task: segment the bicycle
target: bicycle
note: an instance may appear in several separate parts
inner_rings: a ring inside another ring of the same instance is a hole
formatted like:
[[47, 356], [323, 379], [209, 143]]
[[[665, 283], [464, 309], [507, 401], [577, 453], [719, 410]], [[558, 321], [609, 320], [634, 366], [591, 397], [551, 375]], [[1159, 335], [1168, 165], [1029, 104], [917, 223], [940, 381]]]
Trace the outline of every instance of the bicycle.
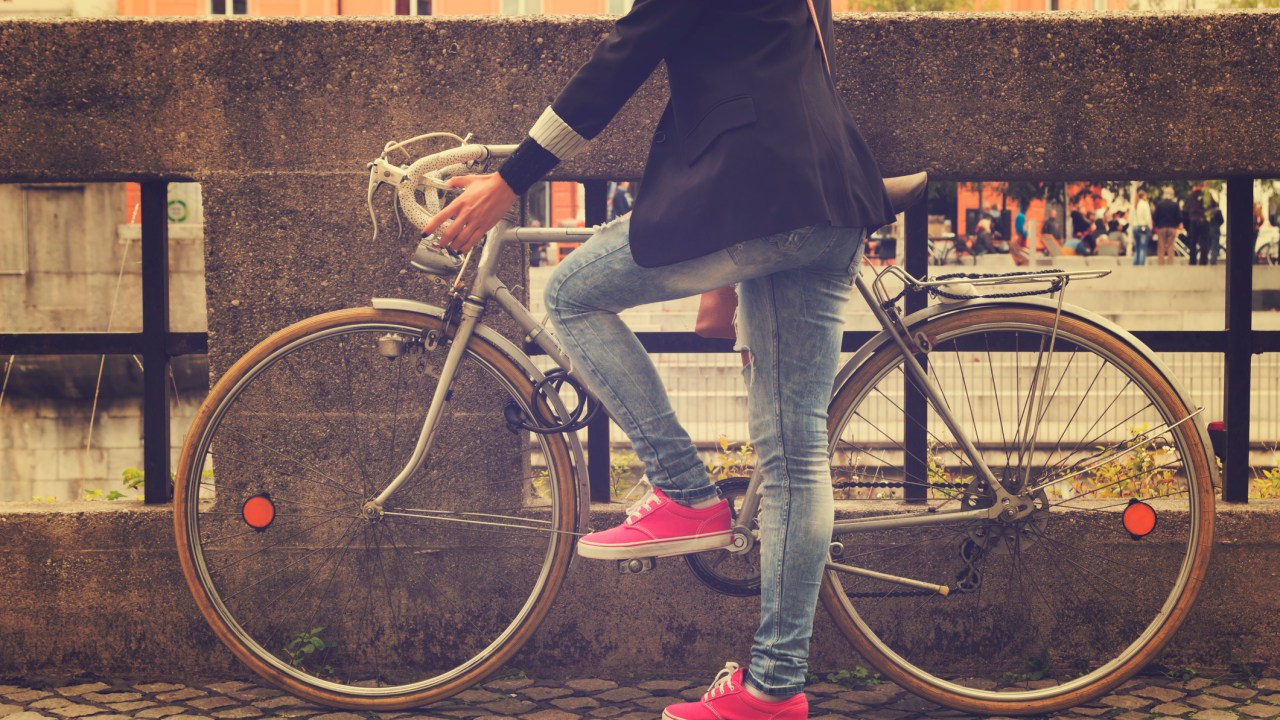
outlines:
[[[495, 275], [504, 245], [587, 238], [594, 229], [525, 229], [508, 216], [491, 231], [476, 258], [439, 252], [424, 238], [412, 262], [449, 288], [446, 308], [398, 298], [308, 318], [273, 334], [229, 367], [199, 410], [182, 450], [175, 487], [175, 530], [184, 575], [206, 620], [237, 657], [268, 681], [311, 701], [348, 708], [391, 710], [439, 701], [492, 675], [528, 640], [549, 609], [571, 564], [574, 537], [587, 529], [590, 509], [580, 470], [586, 466], [575, 433], [598, 411], [555, 341]], [[1087, 701], [1122, 683], [1158, 653], [1188, 613], [1205, 573], [1213, 531], [1213, 490], [1217, 477], [1203, 420], [1161, 362], [1136, 339], [1100, 317], [1063, 302], [1069, 283], [1106, 273], [1055, 270], [917, 279], [892, 265], [855, 288], [883, 327], [842, 369], [835, 381], [828, 422], [837, 520], [820, 598], [843, 636], [885, 677], [938, 704], [983, 714], [1042, 714]], [[421, 227], [447, 198], [447, 177], [482, 170], [515, 148], [467, 143], [399, 165], [389, 155], [431, 135], [389, 145], [370, 168], [369, 197], [388, 184], [411, 222]], [[753, 594], [759, 477], [724, 482], [736, 512], [733, 546], [687, 558], [696, 574], [720, 593]], [[542, 373], [520, 347], [480, 320], [494, 305], [558, 367]], [[905, 316], [899, 301], [923, 293], [937, 302]], [[620, 570], [643, 571], [652, 561], [629, 561]], [[455, 482], [462, 471], [484, 483]]]

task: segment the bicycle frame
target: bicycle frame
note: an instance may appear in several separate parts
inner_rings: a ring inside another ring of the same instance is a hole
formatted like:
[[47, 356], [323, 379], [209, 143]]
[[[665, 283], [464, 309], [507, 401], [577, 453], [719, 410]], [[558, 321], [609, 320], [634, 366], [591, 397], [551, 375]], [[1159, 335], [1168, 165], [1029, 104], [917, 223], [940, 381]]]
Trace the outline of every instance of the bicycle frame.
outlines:
[[513, 319], [525, 333], [526, 339], [535, 343], [559, 366], [572, 374], [571, 363], [560, 347], [526, 308], [496, 275], [497, 264], [506, 245], [511, 242], [533, 243], [563, 241], [584, 241], [595, 232], [595, 228], [538, 229], [517, 227], [503, 219], [489, 234], [483, 244], [470, 294], [461, 301], [461, 318], [442, 368], [438, 384], [411, 457], [398, 475], [371, 503], [379, 508], [422, 465], [432, 446], [438, 421], [467, 344], [492, 300]]
[[[420, 468], [432, 446], [439, 417], [467, 345], [491, 302], [507, 313], [524, 332], [526, 342], [534, 342], [560, 367], [580, 381], [563, 349], [495, 274], [505, 245], [510, 243], [581, 242], [591, 237], [599, 228], [524, 228], [503, 220], [485, 237], [469, 292], [461, 298], [462, 285], [454, 286], [461, 303], [460, 319], [441, 372], [438, 384], [414, 450], [402, 471], [370, 504], [381, 508], [403, 483]], [[837, 520], [835, 527], [837, 533], [868, 532], [892, 528], [937, 526], [987, 520], [1014, 521], [1035, 511], [1033, 503], [1008, 491], [998, 480], [915, 355], [928, 349], [908, 336], [908, 326], [892, 303], [884, 300], [881, 285], [887, 276], [897, 276], [912, 290], [941, 286], [944, 282], [914, 279], [896, 266], [890, 266], [877, 275], [871, 287], [859, 276], [853, 283], [889, 339], [903, 351], [904, 370], [915, 383], [993, 493], [995, 502], [983, 509], [909, 513], [871, 518]], [[747, 552], [754, 543], [746, 525], [759, 509], [761, 476], [758, 471], [753, 473], [740, 510], [736, 534], [749, 540], [734, 547], [733, 552]], [[947, 587], [830, 562], [829, 568], [947, 594]], [[375, 182], [398, 183], [406, 173], [384, 161], [374, 161], [371, 197]], [[1097, 277], [1106, 271], [1047, 273], [1038, 277], [1045, 282], [1060, 281], [1059, 290], [1073, 277]], [[491, 156], [507, 155], [515, 146], [490, 146]], [[1033, 444], [1035, 430], [1031, 428], [1025, 441]], [[977, 284], [1002, 284], [1010, 280], [991, 280]], [[1059, 314], [1062, 309], [1061, 295], [1056, 302]], [[469, 255], [458, 274], [466, 271]]]

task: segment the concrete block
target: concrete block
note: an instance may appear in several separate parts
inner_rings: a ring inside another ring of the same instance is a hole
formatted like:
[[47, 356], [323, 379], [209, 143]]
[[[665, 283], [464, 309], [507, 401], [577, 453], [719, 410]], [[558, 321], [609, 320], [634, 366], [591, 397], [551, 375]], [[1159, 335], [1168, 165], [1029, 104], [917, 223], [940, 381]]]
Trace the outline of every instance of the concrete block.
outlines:
[[[0, 556], [8, 558], [10, 571], [0, 575], [0, 593], [11, 599], [0, 619], [0, 673], [23, 675], [56, 669], [61, 675], [87, 669], [102, 675], [180, 680], [197, 671], [206, 675], [244, 672], [205, 627], [184, 586], [174, 558], [170, 510], [123, 502], [10, 505], [0, 512]], [[514, 663], [538, 668], [544, 676], [624, 678], [638, 666], [660, 666], [675, 674], [722, 662], [725, 653], [749, 646], [757, 600], [720, 597], [692, 582], [682, 562], [669, 560], [647, 575], [620, 577], [610, 563], [576, 563], [547, 621]], [[1217, 667], [1238, 659], [1280, 662], [1280, 624], [1266, 599], [1280, 592], [1280, 573], [1261, 569], [1256, 558], [1274, 550], [1280, 538], [1280, 518], [1275, 501], [1219, 509], [1219, 544], [1198, 604], [1160, 661], [1172, 666]], [[819, 609], [812, 657], [815, 667], [844, 667], [860, 661]], [[596, 506], [600, 525], [619, 519], [618, 506]], [[742, 617], [746, 622], [724, 624], [724, 616]], [[112, 623], [95, 621], [110, 615]]]
[[207, 332], [207, 307], [204, 274], [182, 273], [177, 277], [171, 278], [170, 295], [170, 330], [177, 332]]
[[43, 480], [29, 479], [24, 494], [6, 498], [6, 502], [28, 502], [38, 498], [53, 498], [58, 501], [66, 501], [77, 500], [78, 496], [68, 484], [60, 479], [49, 479]]
[[[116, 418], [129, 418], [140, 419], [142, 414], [141, 401], [136, 397], [126, 397], [99, 403], [99, 413], [105, 415]], [[132, 358], [127, 358], [124, 364], [132, 371], [141, 374]]]
[[110, 413], [103, 413], [94, 422], [92, 443], [93, 447], [114, 449], [131, 448], [137, 448], [142, 437], [142, 418], [140, 413], [124, 415], [118, 415]]
[[103, 478], [102, 471], [106, 464], [109, 451], [99, 448], [86, 449], [82, 447], [59, 452], [57, 459], [57, 465], [58, 476], [66, 480], [71, 487], [82, 486], [85, 482]]
[[28, 332], [26, 306], [26, 283], [25, 274], [0, 274], [0, 327], [5, 332]]
[[[207, 180], [209, 170], [337, 170], [372, 157], [387, 139], [411, 135], [425, 127], [467, 129], [501, 142], [516, 142], [610, 25], [608, 19], [546, 16], [533, 20], [428, 18], [411, 24], [362, 19], [254, 19], [215, 24], [186, 21], [8, 22], [0, 47], [14, 62], [5, 68], [1, 145], [14, 149], [0, 166], [0, 177], [31, 178], [162, 176]], [[837, 20], [833, 55], [837, 84], [886, 173], [897, 174], [927, 166], [940, 178], [1067, 179], [1086, 177], [1276, 175], [1280, 170], [1269, 158], [1279, 132], [1263, 119], [1274, 115], [1277, 93], [1232, 68], [1275, 64], [1280, 50], [1266, 45], [1280, 25], [1275, 12], [1255, 13], [1118, 13], [844, 15]], [[646, 86], [585, 156], [566, 164], [560, 177], [637, 177], [653, 124], [664, 103], [659, 77]], [[1143, 58], [1157, 60], [1177, 82], [1116, 83], [1107, 68], [1135, 65]], [[419, 48], [389, 70], [364, 48], [381, 45]], [[952, 99], [957, 86], [990, 100], [980, 112]], [[1252, 112], [1241, 114], [1229, 98], [1250, 97]], [[129, 120], [139, 115], [152, 121], [142, 133]], [[1061, 127], [1076, 128], [1072, 143], [1061, 143]], [[82, 137], [99, 138], [92, 152], [85, 152]], [[1084, 35], [1097, 40], [1084, 46], [1072, 40]], [[95, 68], [92, 85], [80, 70]], [[1019, 58], [1011, 79], [1009, 57]]]
[[188, 238], [174, 237], [171, 233], [169, 251], [170, 271], [175, 274], [192, 273], [202, 276], [204, 271], [203, 230], [201, 225], [199, 236]]
[[113, 449], [108, 452], [103, 464], [92, 477], [96, 478], [119, 479], [126, 468], [143, 468], [143, 456], [141, 447], [126, 449]]
[[58, 456], [65, 445], [59, 441], [64, 437], [58, 432], [60, 428], [54, 423], [37, 423], [43, 429], [36, 437], [40, 442], [19, 442], [17, 446], [27, 451], [26, 467], [32, 479], [41, 479], [54, 478], [58, 472]]

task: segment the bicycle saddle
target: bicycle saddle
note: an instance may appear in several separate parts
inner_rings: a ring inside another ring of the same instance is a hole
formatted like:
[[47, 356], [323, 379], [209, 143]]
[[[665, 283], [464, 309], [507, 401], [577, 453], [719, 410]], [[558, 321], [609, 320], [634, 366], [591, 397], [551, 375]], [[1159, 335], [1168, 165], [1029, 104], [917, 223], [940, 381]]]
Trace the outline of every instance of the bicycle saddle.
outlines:
[[883, 177], [884, 186], [889, 198], [894, 215], [900, 213], [917, 202], [924, 196], [928, 180], [927, 172], [920, 172], [914, 174], [896, 177]]

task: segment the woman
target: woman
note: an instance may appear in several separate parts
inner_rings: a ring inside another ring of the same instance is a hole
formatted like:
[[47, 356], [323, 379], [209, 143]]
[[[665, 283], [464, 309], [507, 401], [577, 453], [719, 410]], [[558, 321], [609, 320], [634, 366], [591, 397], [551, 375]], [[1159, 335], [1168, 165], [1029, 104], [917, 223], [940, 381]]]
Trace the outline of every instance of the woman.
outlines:
[[1140, 189], [1137, 193], [1137, 198], [1133, 206], [1133, 213], [1131, 225], [1134, 250], [1134, 265], [1145, 265], [1147, 255], [1152, 236], [1152, 211], [1146, 190]]
[[457, 252], [469, 250], [527, 188], [599, 133], [661, 60], [666, 62], [671, 96], [652, 139], [643, 182], [632, 212], [605, 226], [557, 268], [546, 287], [546, 305], [573, 365], [632, 441], [654, 489], [619, 527], [580, 538], [579, 555], [601, 559], [657, 557], [722, 547], [729, 544], [731, 519], [687, 433], [676, 420], [651, 359], [617, 314], [626, 308], [738, 285], [738, 344], [747, 351], [748, 419], [764, 482], [761, 522], [761, 620], [747, 669], [729, 665], [700, 701], [667, 707], [664, 718], [682, 720], [808, 717], [803, 687], [816, 598], [829, 546], [834, 515], [827, 452], [826, 409], [839, 355], [843, 313], [867, 232], [893, 220], [879, 169], [835, 90], [825, 51], [833, 37], [830, 0], [741, 0], [732, 3], [636, 0], [496, 174], [456, 178], [450, 183], [466, 190], [423, 229]]

